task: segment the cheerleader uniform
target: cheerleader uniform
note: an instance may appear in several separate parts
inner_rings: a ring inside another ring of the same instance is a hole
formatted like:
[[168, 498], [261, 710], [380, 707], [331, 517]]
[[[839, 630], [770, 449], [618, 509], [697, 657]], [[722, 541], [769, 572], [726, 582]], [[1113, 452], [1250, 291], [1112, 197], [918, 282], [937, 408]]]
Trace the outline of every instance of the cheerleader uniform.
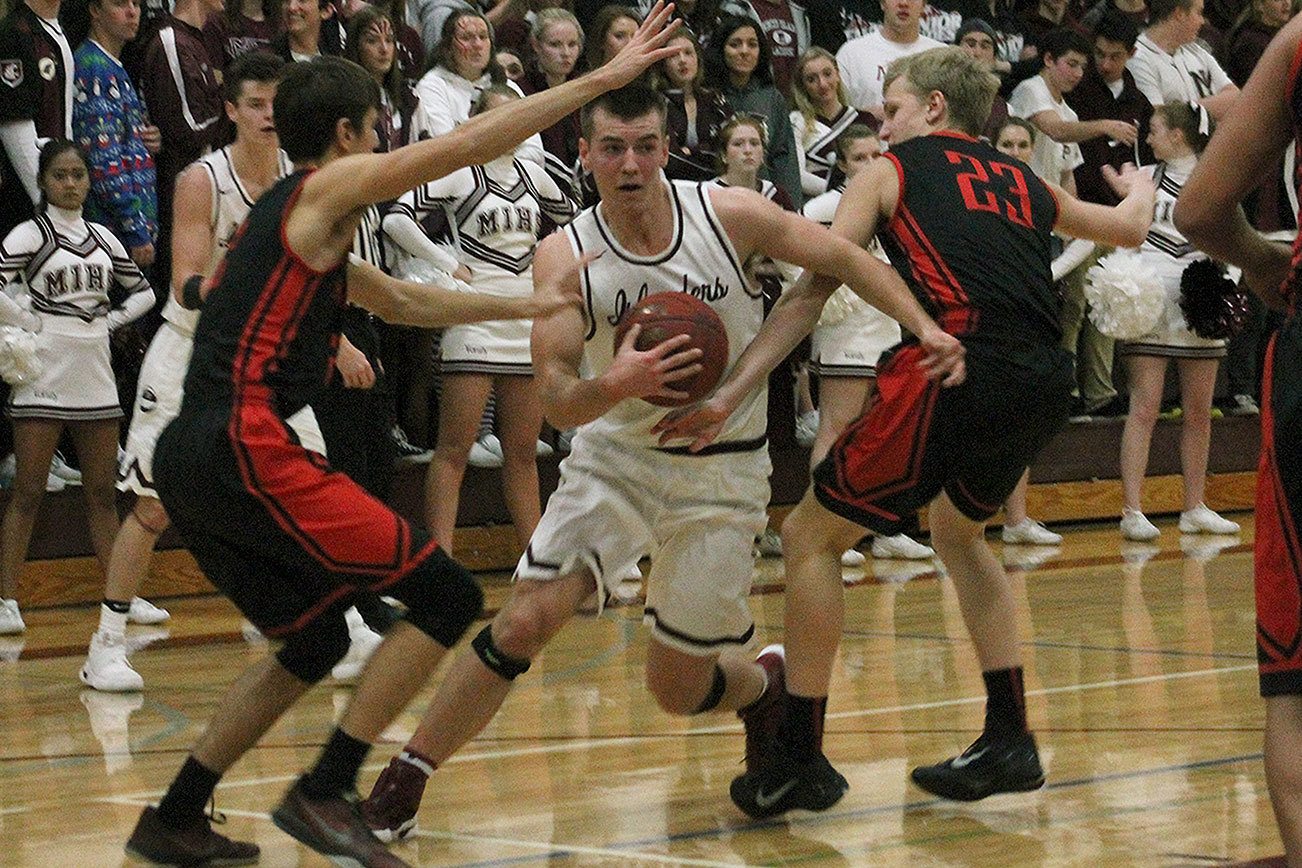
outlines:
[[[830, 298], [811, 337], [810, 371], [822, 377], [838, 377], [875, 378], [877, 363], [882, 354], [901, 340], [901, 331], [898, 323], [869, 304], [843, 284]], [[842, 195], [841, 189], [823, 194], [809, 201], [802, 211], [805, 217], [826, 226], [830, 226]], [[889, 261], [875, 239], [870, 251], [882, 261]]]
[[836, 170], [836, 141], [851, 124], [862, 122], [860, 114], [855, 108], [843, 107], [833, 120], [815, 116], [811, 125], [800, 111], [792, 111], [790, 117], [797, 148], [797, 155], [803, 192], [808, 196], [816, 196], [828, 191], [829, 181]]
[[[442, 269], [448, 266], [435, 245], [419, 228], [421, 221], [437, 207], [445, 210], [458, 262], [471, 268], [474, 291], [503, 296], [523, 296], [533, 293], [531, 270], [534, 249], [541, 233], [544, 215], [557, 224], [567, 224], [574, 214], [574, 205], [543, 167], [507, 155], [481, 166], [466, 167], [404, 194], [382, 221], [385, 235], [408, 255], [429, 261]], [[440, 350], [443, 372], [532, 375], [530, 346], [531, 320], [520, 318], [451, 326], [444, 330]]]
[[1121, 354], [1179, 358], [1221, 358], [1227, 354], [1227, 342], [1222, 339], [1209, 339], [1198, 336], [1189, 327], [1179, 306], [1181, 275], [1188, 264], [1208, 258], [1191, 245], [1175, 226], [1172, 217], [1176, 199], [1197, 162], [1193, 155], [1142, 169], [1152, 174], [1157, 187], [1154, 221], [1140, 250], [1141, 259], [1158, 274], [1166, 291], [1165, 309], [1150, 333], [1121, 345]]
[[[144, 275], [129, 258], [124, 247], [105, 226], [85, 221], [80, 213], [51, 206], [44, 213], [15, 227], [0, 247], [0, 287], [22, 283], [30, 297], [32, 311], [41, 319], [42, 340], [38, 350], [43, 372], [32, 381], [13, 387], [7, 408], [10, 417], [82, 421], [120, 418], [123, 414], [110, 361], [109, 333], [145, 314], [154, 304], [154, 295]], [[109, 290], [114, 281], [128, 293], [119, 307], [110, 307]]]

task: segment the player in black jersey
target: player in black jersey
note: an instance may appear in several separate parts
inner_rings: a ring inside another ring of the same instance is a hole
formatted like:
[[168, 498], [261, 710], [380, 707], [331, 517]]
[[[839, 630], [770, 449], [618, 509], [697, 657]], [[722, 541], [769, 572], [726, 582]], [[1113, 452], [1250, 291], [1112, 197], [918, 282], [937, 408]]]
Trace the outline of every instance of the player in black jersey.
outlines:
[[[984, 529], [1041, 447], [1067, 421], [1072, 377], [1070, 357], [1059, 348], [1058, 311], [1050, 274], [1050, 231], [1122, 246], [1139, 245], [1152, 218], [1153, 184], [1131, 172], [1114, 180], [1130, 193], [1116, 209], [1089, 204], [1037, 179], [1028, 166], [977, 140], [998, 84], [958, 47], [944, 47], [899, 59], [888, 70], [882, 138], [891, 150], [849, 183], [832, 228], [863, 246], [879, 233], [893, 263], [943, 329], [960, 338], [966, 350], [967, 378], [962, 384], [929, 380], [915, 342], [906, 339], [878, 369], [878, 401], [847, 428], [815, 471], [812, 489], [783, 524], [786, 577], [787, 706], [770, 761], [733, 781], [733, 801], [751, 816], [770, 816], [796, 807], [824, 809], [838, 800], [845, 786], [821, 753], [821, 736], [827, 690], [843, 617], [839, 554], [868, 530], [890, 535], [915, 511], [928, 504], [933, 544], [949, 570], [981, 664], [988, 692], [985, 732], [963, 755], [913, 772], [913, 781], [934, 794], [964, 800], [1041, 786], [1044, 779], [1033, 738], [1027, 730], [1014, 602], [1006, 574], [984, 540]], [[780, 301], [731, 377], [707, 404], [667, 427], [667, 433], [700, 432], [694, 447], [706, 444], [738, 398], [814, 325], [835, 281], [804, 278]]]
[[1267, 239], [1249, 225], [1239, 203], [1261, 183], [1261, 167], [1272, 164], [1291, 140], [1302, 153], [1302, 17], [1295, 17], [1270, 43], [1241, 94], [1217, 130], [1176, 203], [1174, 223], [1194, 245], [1210, 255], [1242, 267], [1244, 279], [1270, 307], [1287, 310], [1287, 317], [1268, 348], [1262, 386], [1262, 449], [1257, 476], [1255, 574], [1260, 691], [1266, 703], [1264, 754], [1267, 783], [1289, 865], [1302, 865], [1302, 693], [1302, 619], [1298, 608], [1302, 592], [1302, 367], [1302, 318], [1298, 314], [1302, 275], [1302, 235], [1295, 238], [1291, 255], [1284, 245]]
[[284, 421], [324, 388], [333, 368], [345, 303], [358, 303], [390, 322], [429, 327], [470, 321], [537, 317], [579, 302], [578, 296], [555, 288], [522, 299], [466, 294], [396, 280], [348, 254], [365, 207], [505, 151], [671, 53], [662, 47], [675, 28], [665, 26], [671, 9], [658, 4], [618, 55], [595, 72], [522, 101], [510, 111], [485, 113], [442, 136], [380, 155], [374, 152], [379, 89], [360, 66], [329, 56], [289, 67], [277, 91], [273, 112], [281, 143], [296, 170], [255, 203], [213, 277], [185, 280], [183, 298], [194, 306], [206, 297], [179, 414], [159, 439], [155, 457], [156, 486], [163, 504], [206, 574], [264, 634], [284, 641], [275, 655], [252, 667], [232, 687], [158, 807], [146, 809], [127, 845], [128, 852], [162, 864], [243, 864], [257, 860], [258, 848], [214, 833], [202, 811], [222, 774], [348, 650], [343, 608], [357, 588], [393, 595], [409, 609], [374, 654], [350, 703], [313, 769], [295, 783], [272, 816], [278, 826], [310, 847], [345, 862], [371, 866], [407, 864], [388, 853], [360, 819], [352, 789], [371, 743], [402, 709], [481, 610], [483, 596], [473, 578], [430, 539], [302, 444]]

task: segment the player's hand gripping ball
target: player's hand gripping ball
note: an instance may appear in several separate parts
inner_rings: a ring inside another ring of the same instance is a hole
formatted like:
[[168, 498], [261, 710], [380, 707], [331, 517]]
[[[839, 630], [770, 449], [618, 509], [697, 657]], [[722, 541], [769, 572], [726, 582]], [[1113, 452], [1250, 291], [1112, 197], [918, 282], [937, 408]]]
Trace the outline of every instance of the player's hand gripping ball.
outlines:
[[702, 369], [695, 375], [669, 384], [674, 390], [689, 393], [686, 398], [679, 400], [655, 396], [644, 399], [655, 405], [669, 407], [691, 404], [708, 396], [719, 383], [729, 358], [729, 343], [725, 327], [719, 315], [705, 302], [687, 293], [676, 291], [668, 291], [647, 296], [628, 310], [621, 319], [615, 332], [613, 343], [617, 352], [629, 328], [636, 323], [642, 327], [635, 344], [636, 349], [644, 352], [673, 337], [683, 334], [689, 335], [692, 341], [681, 349], [699, 348], [704, 353], [698, 361]]

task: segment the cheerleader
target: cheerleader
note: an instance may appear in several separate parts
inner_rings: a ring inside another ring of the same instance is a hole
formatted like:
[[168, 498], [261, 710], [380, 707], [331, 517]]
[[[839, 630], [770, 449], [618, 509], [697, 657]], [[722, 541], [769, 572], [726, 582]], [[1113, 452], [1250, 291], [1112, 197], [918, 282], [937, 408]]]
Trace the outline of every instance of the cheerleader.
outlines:
[[[490, 392], [496, 395], [503, 454], [502, 488], [522, 551], [540, 519], [540, 497], [535, 449], [543, 417], [532, 375], [529, 320], [507, 320], [456, 326], [445, 329], [441, 343], [442, 384], [437, 443], [427, 476], [426, 521], [434, 537], [451, 554], [462, 479]], [[542, 167], [509, 154], [484, 165], [465, 168], [404, 194], [383, 220], [383, 233], [404, 255], [470, 279], [474, 291], [507, 297], [532, 294], [532, 256], [546, 217], [559, 225], [570, 221], [574, 205]], [[419, 222], [440, 207], [446, 215], [457, 256], [453, 260], [421, 231]], [[474, 115], [519, 99], [517, 92], [503, 84], [486, 86], [473, 109]]]
[[797, 61], [791, 97], [796, 107], [790, 114], [803, 190], [807, 196], [816, 196], [829, 190], [829, 179], [837, 187], [836, 164], [839, 156], [837, 144], [842, 134], [854, 124], [863, 124], [868, 116], [861, 116], [857, 110], [847, 105], [847, 96], [841, 80], [835, 57], [825, 49], [815, 46], [804, 52]]
[[[22, 325], [42, 332], [41, 360], [44, 369], [36, 379], [14, 387], [7, 408], [14, 427], [16, 474], [0, 537], [0, 634], [24, 631], [15, 594], [53, 454], [64, 427], [69, 430], [80, 459], [92, 541], [100, 563], [106, 570], [118, 524], [115, 496], [119, 420], [123, 415], [110, 362], [109, 334], [146, 313], [154, 304], [154, 295], [145, 277], [107, 227], [84, 221], [81, 211], [89, 190], [89, 162], [73, 143], [61, 139], [48, 142], [40, 154], [37, 180], [42, 195], [41, 214], [11, 231], [0, 248], [0, 287], [21, 283], [30, 298], [33, 318]], [[114, 281], [128, 293], [119, 307], [110, 307], [109, 290]]]
[[1226, 341], [1201, 338], [1188, 327], [1178, 305], [1182, 272], [1192, 262], [1208, 258], [1190, 244], [1174, 225], [1172, 214], [1177, 198], [1210, 135], [1210, 122], [1203, 108], [1177, 102], [1155, 107], [1147, 140], [1159, 162], [1142, 170], [1152, 174], [1157, 186], [1155, 218], [1140, 252], [1143, 261], [1159, 274], [1169, 295], [1163, 315], [1150, 333], [1120, 347], [1128, 365], [1130, 402], [1121, 445], [1121, 471], [1125, 503], [1119, 529], [1126, 540], [1151, 541], [1161, 533], [1142, 513], [1141, 488], [1147, 465], [1152, 431], [1160, 410], [1168, 359], [1176, 359], [1179, 372], [1182, 411], [1181, 458], [1184, 498], [1179, 528], [1182, 533], [1236, 534], [1240, 525], [1218, 515], [1203, 503], [1210, 437], [1211, 409], [1219, 359], [1227, 355]]

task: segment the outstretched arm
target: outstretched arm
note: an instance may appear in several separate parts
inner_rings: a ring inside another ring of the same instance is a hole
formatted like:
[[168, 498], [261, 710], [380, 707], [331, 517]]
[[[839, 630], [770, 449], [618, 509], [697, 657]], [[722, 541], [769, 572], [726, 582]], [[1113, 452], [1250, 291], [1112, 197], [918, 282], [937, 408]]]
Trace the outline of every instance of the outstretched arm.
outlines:
[[1105, 165], [1104, 174], [1119, 192], [1124, 192], [1124, 199], [1117, 205], [1112, 207], [1082, 201], [1056, 185], [1046, 182], [1056, 196], [1059, 210], [1055, 230], [1072, 238], [1092, 240], [1113, 246], [1133, 248], [1143, 243], [1154, 214], [1155, 187], [1150, 176], [1129, 165], [1120, 176]]
[[506, 112], [488, 113], [472, 118], [445, 135], [408, 145], [387, 154], [356, 155], [333, 161], [316, 172], [305, 184], [298, 207], [309, 206], [330, 227], [361, 207], [398, 198], [404, 192], [465, 166], [482, 163], [507, 152], [533, 134], [547, 128], [602, 93], [626, 85], [654, 63], [675, 53], [663, 47], [679, 23], [668, 21], [673, 8], [660, 0], [623, 49], [608, 63], [581, 77], [525, 98]]
[[489, 320], [526, 319], [548, 315], [561, 308], [577, 306], [580, 301], [577, 292], [567, 294], [558, 288], [524, 297], [507, 297], [465, 292], [393, 278], [374, 266], [355, 256], [350, 256], [347, 269], [348, 301], [373, 312], [385, 321], [397, 325], [436, 327]]
[[1173, 218], [1177, 226], [1196, 247], [1216, 258], [1241, 267], [1248, 284], [1270, 305], [1280, 305], [1279, 289], [1288, 272], [1290, 257], [1287, 247], [1268, 240], [1250, 226], [1239, 204], [1261, 181], [1261, 167], [1271, 165], [1293, 136], [1286, 98], [1289, 92], [1291, 64], [1302, 43], [1302, 18], [1295, 18], [1276, 35], [1253, 71], [1236, 103], [1218, 127], [1177, 202]]

